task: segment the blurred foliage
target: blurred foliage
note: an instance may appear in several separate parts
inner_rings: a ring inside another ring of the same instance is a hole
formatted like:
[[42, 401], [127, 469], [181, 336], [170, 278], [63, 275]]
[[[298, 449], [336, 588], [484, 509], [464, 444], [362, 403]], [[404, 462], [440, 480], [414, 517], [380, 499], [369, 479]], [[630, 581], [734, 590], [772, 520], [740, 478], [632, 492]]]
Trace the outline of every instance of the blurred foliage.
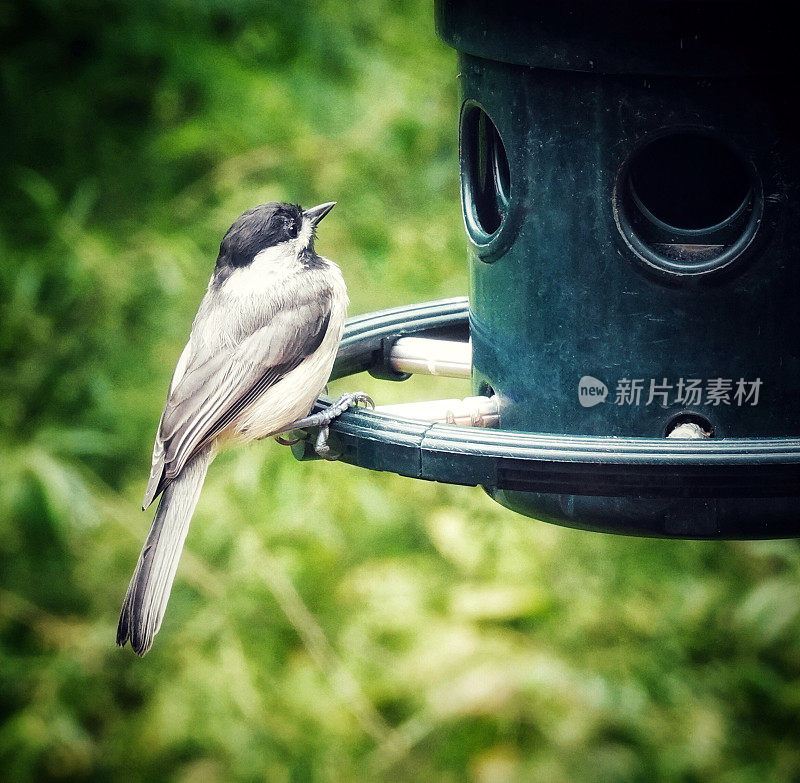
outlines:
[[[319, 248], [340, 263], [350, 284], [353, 313], [467, 291], [457, 187], [456, 122], [458, 107], [455, 55], [434, 38], [432, 11], [426, 2], [312, 3], [162, 0], [29, 0], [0, 7], [2, 111], [0, 173], [0, 769], [2, 781], [461, 781], [788, 781], [800, 779], [800, 555], [796, 542], [722, 543], [634, 540], [561, 529], [508, 513], [475, 489], [432, 485], [337, 465], [295, 463], [287, 451], [267, 442], [221, 456], [212, 468], [191, 531], [163, 629], [145, 660], [113, 647], [117, 612], [150, 519], [137, 510], [165, 388], [212, 267], [220, 236], [240, 211], [267, 199], [340, 203], [321, 229]], [[458, 382], [388, 384], [360, 378], [348, 381], [385, 401], [467, 393]]]

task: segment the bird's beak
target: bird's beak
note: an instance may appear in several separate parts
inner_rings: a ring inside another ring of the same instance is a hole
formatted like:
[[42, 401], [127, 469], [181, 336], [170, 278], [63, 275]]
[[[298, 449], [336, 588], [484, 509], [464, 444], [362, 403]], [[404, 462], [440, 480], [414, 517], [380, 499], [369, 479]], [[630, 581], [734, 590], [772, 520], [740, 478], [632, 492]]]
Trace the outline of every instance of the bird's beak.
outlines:
[[336, 202], [327, 202], [304, 211], [304, 217], [310, 220], [312, 226], [316, 226], [331, 210], [336, 204]]

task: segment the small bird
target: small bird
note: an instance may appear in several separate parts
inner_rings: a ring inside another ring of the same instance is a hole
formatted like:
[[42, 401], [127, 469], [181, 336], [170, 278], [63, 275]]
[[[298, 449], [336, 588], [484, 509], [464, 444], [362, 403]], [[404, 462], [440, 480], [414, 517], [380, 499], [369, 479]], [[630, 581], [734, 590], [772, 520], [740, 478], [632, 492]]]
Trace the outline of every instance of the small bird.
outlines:
[[296, 205], [272, 202], [257, 206], [241, 215], [224, 235], [209, 286], [192, 325], [191, 334], [174, 371], [154, 445], [152, 467], [143, 502], [143, 510], [163, 493], [123, 603], [117, 634], [117, 645], [124, 646], [128, 641], [139, 656], [147, 652], [160, 628], [188, 528], [209, 465], [224, 442], [248, 442], [304, 426], [321, 426], [318, 453], [326, 454], [327, 423], [352, 404], [372, 402], [362, 392], [345, 395], [321, 413], [306, 416], [329, 378], [344, 327], [348, 298], [339, 266], [314, 252], [315, 229], [336, 203], [330, 202], [305, 210]]

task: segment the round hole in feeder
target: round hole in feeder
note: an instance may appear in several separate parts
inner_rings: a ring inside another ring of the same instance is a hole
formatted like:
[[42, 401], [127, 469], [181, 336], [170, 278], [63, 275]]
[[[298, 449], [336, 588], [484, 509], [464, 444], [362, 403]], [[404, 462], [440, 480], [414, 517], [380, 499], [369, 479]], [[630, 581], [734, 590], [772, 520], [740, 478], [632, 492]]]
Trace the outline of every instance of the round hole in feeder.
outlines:
[[479, 105], [467, 105], [463, 111], [460, 140], [461, 145], [462, 201], [467, 231], [471, 239], [478, 245], [485, 245], [499, 230], [508, 212], [511, 187], [511, 175], [505, 146], [499, 132], [489, 116]]
[[709, 136], [687, 133], [676, 133], [655, 140], [639, 151], [630, 164], [628, 183], [633, 199], [638, 207], [649, 218], [676, 232], [709, 231], [735, 218], [747, 202], [752, 190], [751, 176], [745, 161], [723, 142]]
[[705, 417], [699, 414], [688, 412], [683, 412], [673, 417], [666, 425], [664, 431], [665, 438], [684, 439], [702, 439], [714, 437], [714, 428], [710, 421]]
[[740, 257], [751, 244], [760, 223], [762, 203], [760, 182], [754, 168], [739, 151], [722, 139], [700, 130], [687, 130], [661, 135], [639, 147], [622, 166], [614, 194], [615, 216], [624, 238], [637, 255], [651, 266], [678, 275], [697, 275], [721, 269]]
[[495, 392], [491, 385], [488, 382], [484, 381], [479, 384], [478, 390], [478, 396], [491, 397], [495, 396]]

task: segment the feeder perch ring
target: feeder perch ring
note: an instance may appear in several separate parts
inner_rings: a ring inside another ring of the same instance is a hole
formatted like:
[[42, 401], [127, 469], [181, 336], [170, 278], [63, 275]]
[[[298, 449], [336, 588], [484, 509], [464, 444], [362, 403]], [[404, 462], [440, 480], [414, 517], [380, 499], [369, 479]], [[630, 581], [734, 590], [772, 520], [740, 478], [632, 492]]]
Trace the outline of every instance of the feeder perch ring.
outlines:
[[[489, 429], [423, 422], [377, 411], [360, 409], [347, 411], [330, 425], [342, 461], [372, 470], [387, 471], [410, 477], [461, 485], [480, 486], [513, 507], [513, 493], [527, 493], [561, 499], [622, 499], [664, 508], [664, 500], [718, 507], [745, 507], [749, 501], [797, 505], [796, 497], [800, 492], [800, 438], [754, 438], [690, 439], [565, 435]], [[469, 339], [469, 300], [465, 297], [417, 304], [358, 316], [348, 321], [332, 376], [333, 380], [369, 370], [380, 377], [391, 377], [386, 365], [392, 344], [401, 337], [418, 336]], [[790, 534], [779, 526], [741, 526], [728, 530], [719, 524], [693, 529], [669, 529], [670, 513], [665, 513], [662, 526], [640, 523], [624, 527], [619, 532], [698, 537], [770, 537]], [[315, 459], [312, 441], [301, 440], [291, 448], [298, 459]], [[563, 523], [595, 528], [588, 513], [588, 523], [559, 519]], [[320, 397], [315, 411], [332, 403], [329, 397]]]

